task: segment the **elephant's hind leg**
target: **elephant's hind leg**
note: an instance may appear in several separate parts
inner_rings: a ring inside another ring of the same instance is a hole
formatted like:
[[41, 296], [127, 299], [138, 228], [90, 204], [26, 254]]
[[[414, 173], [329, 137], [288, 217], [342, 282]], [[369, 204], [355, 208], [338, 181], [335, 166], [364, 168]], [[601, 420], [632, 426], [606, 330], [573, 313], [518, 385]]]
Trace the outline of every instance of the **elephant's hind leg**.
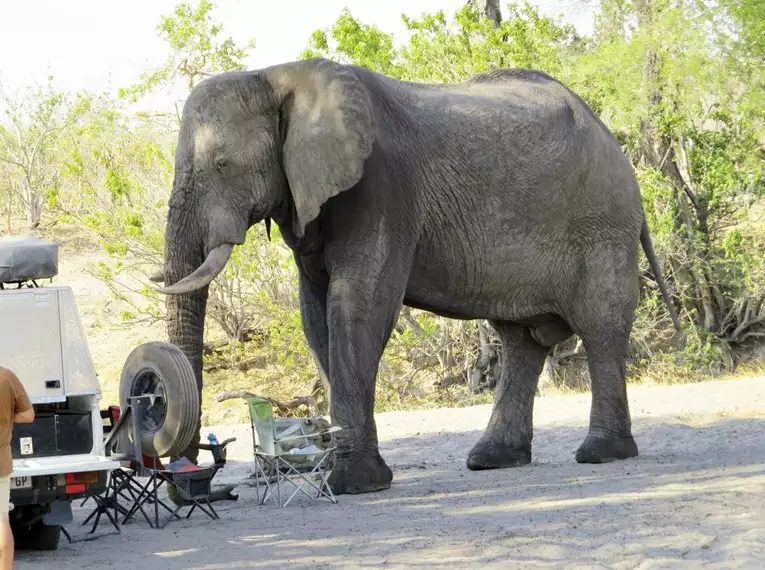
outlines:
[[[632, 436], [626, 381], [626, 361], [634, 311], [638, 301], [637, 261], [633, 258], [604, 251], [599, 257], [600, 261], [591, 263], [587, 274], [590, 278], [578, 291], [579, 304], [573, 316], [573, 323], [586, 349], [591, 382], [592, 400], [588, 435], [575, 454], [578, 463], [602, 463], [638, 456], [638, 448]], [[610, 258], [614, 260], [609, 265], [602, 262]]]
[[531, 445], [533, 434], [532, 424], [533, 406], [536, 389], [546, 356], [550, 349], [538, 343], [533, 337], [530, 328], [518, 324], [501, 322], [494, 324], [501, 339], [503, 350], [502, 369], [500, 378], [495, 391], [496, 397], [489, 424], [484, 434], [470, 452], [467, 461], [468, 469], [475, 470], [515, 467], [531, 463]]
[[587, 351], [592, 390], [592, 399], [589, 430], [587, 436], [576, 453], [576, 461], [580, 463], [603, 463], [638, 456], [638, 449], [631, 432], [631, 421], [626, 388], [626, 361], [629, 333], [616, 332], [607, 336], [597, 335], [593, 336], [583, 335], [583, 342]]

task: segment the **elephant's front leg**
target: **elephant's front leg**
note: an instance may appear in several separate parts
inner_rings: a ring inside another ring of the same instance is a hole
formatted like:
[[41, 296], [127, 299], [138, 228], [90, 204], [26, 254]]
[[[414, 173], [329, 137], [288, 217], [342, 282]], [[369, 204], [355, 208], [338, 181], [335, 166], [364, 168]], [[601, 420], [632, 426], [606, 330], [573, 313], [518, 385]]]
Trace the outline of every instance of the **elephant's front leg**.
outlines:
[[500, 336], [503, 352], [501, 376], [495, 391], [495, 402], [486, 432], [469, 453], [467, 464], [469, 469], [476, 470], [513, 467], [528, 464], [531, 460], [531, 446], [533, 434], [533, 404], [538, 381], [543, 368], [544, 360], [550, 349], [539, 344], [532, 337], [528, 328], [514, 323], [498, 323], [494, 325]]
[[[383, 490], [389, 488], [393, 474], [379, 453], [376, 425], [373, 415], [376, 377], [381, 356], [395, 324], [404, 293], [406, 272], [386, 262], [385, 266], [357, 273], [343, 270], [335, 273], [330, 284], [327, 308], [329, 328], [329, 377], [332, 391], [331, 406], [332, 423], [343, 428], [337, 435], [337, 462], [330, 476], [329, 482], [334, 492], [356, 494]], [[365, 265], [354, 265], [358, 269]]]
[[323, 272], [315, 272], [323, 279], [314, 281], [309, 276], [305, 266], [311, 262], [296, 256], [296, 262], [299, 268], [299, 293], [302, 327], [315, 362], [317, 366], [319, 376], [325, 390], [327, 403], [331, 403], [331, 391], [328, 378], [329, 364], [329, 337], [327, 321], [327, 284], [328, 280]]

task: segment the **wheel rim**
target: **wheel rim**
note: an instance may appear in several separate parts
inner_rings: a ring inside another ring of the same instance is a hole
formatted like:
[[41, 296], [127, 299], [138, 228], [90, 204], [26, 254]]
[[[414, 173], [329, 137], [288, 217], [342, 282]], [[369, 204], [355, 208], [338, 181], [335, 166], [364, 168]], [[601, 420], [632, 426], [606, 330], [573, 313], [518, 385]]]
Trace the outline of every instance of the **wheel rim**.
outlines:
[[163, 425], [167, 415], [167, 401], [165, 384], [161, 377], [151, 369], [144, 369], [136, 375], [132, 385], [130, 396], [134, 397], [154, 394], [154, 402], [142, 415], [139, 419], [141, 426], [141, 430], [145, 433], [155, 433], [159, 431]]

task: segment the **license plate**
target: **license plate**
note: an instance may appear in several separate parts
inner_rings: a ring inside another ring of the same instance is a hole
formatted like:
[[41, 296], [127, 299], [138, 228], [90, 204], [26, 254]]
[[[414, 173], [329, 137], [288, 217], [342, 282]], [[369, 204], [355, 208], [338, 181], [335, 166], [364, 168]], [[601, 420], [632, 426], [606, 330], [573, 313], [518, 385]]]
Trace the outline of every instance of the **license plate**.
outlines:
[[32, 488], [32, 478], [28, 476], [24, 476], [20, 477], [10, 477], [10, 489], [27, 489]]

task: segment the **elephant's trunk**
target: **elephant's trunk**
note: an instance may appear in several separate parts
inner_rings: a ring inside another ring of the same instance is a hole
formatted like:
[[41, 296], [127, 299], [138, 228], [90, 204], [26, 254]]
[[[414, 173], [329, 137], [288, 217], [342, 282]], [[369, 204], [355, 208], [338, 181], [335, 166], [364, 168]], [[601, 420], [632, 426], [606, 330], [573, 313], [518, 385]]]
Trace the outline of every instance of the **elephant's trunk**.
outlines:
[[[166, 322], [169, 341], [179, 347], [188, 359], [194, 371], [200, 396], [201, 404], [202, 380], [203, 344], [206, 306], [208, 294], [208, 286], [187, 293], [167, 296], [166, 301], [167, 318]], [[169, 288], [196, 271], [203, 262], [203, 248], [193, 238], [193, 229], [184, 227], [171, 210], [166, 231], [164, 282]], [[195, 463], [199, 451], [190, 446], [183, 455]], [[201, 419], [201, 408], [198, 417], [198, 423]], [[196, 437], [191, 444], [199, 442]]]

